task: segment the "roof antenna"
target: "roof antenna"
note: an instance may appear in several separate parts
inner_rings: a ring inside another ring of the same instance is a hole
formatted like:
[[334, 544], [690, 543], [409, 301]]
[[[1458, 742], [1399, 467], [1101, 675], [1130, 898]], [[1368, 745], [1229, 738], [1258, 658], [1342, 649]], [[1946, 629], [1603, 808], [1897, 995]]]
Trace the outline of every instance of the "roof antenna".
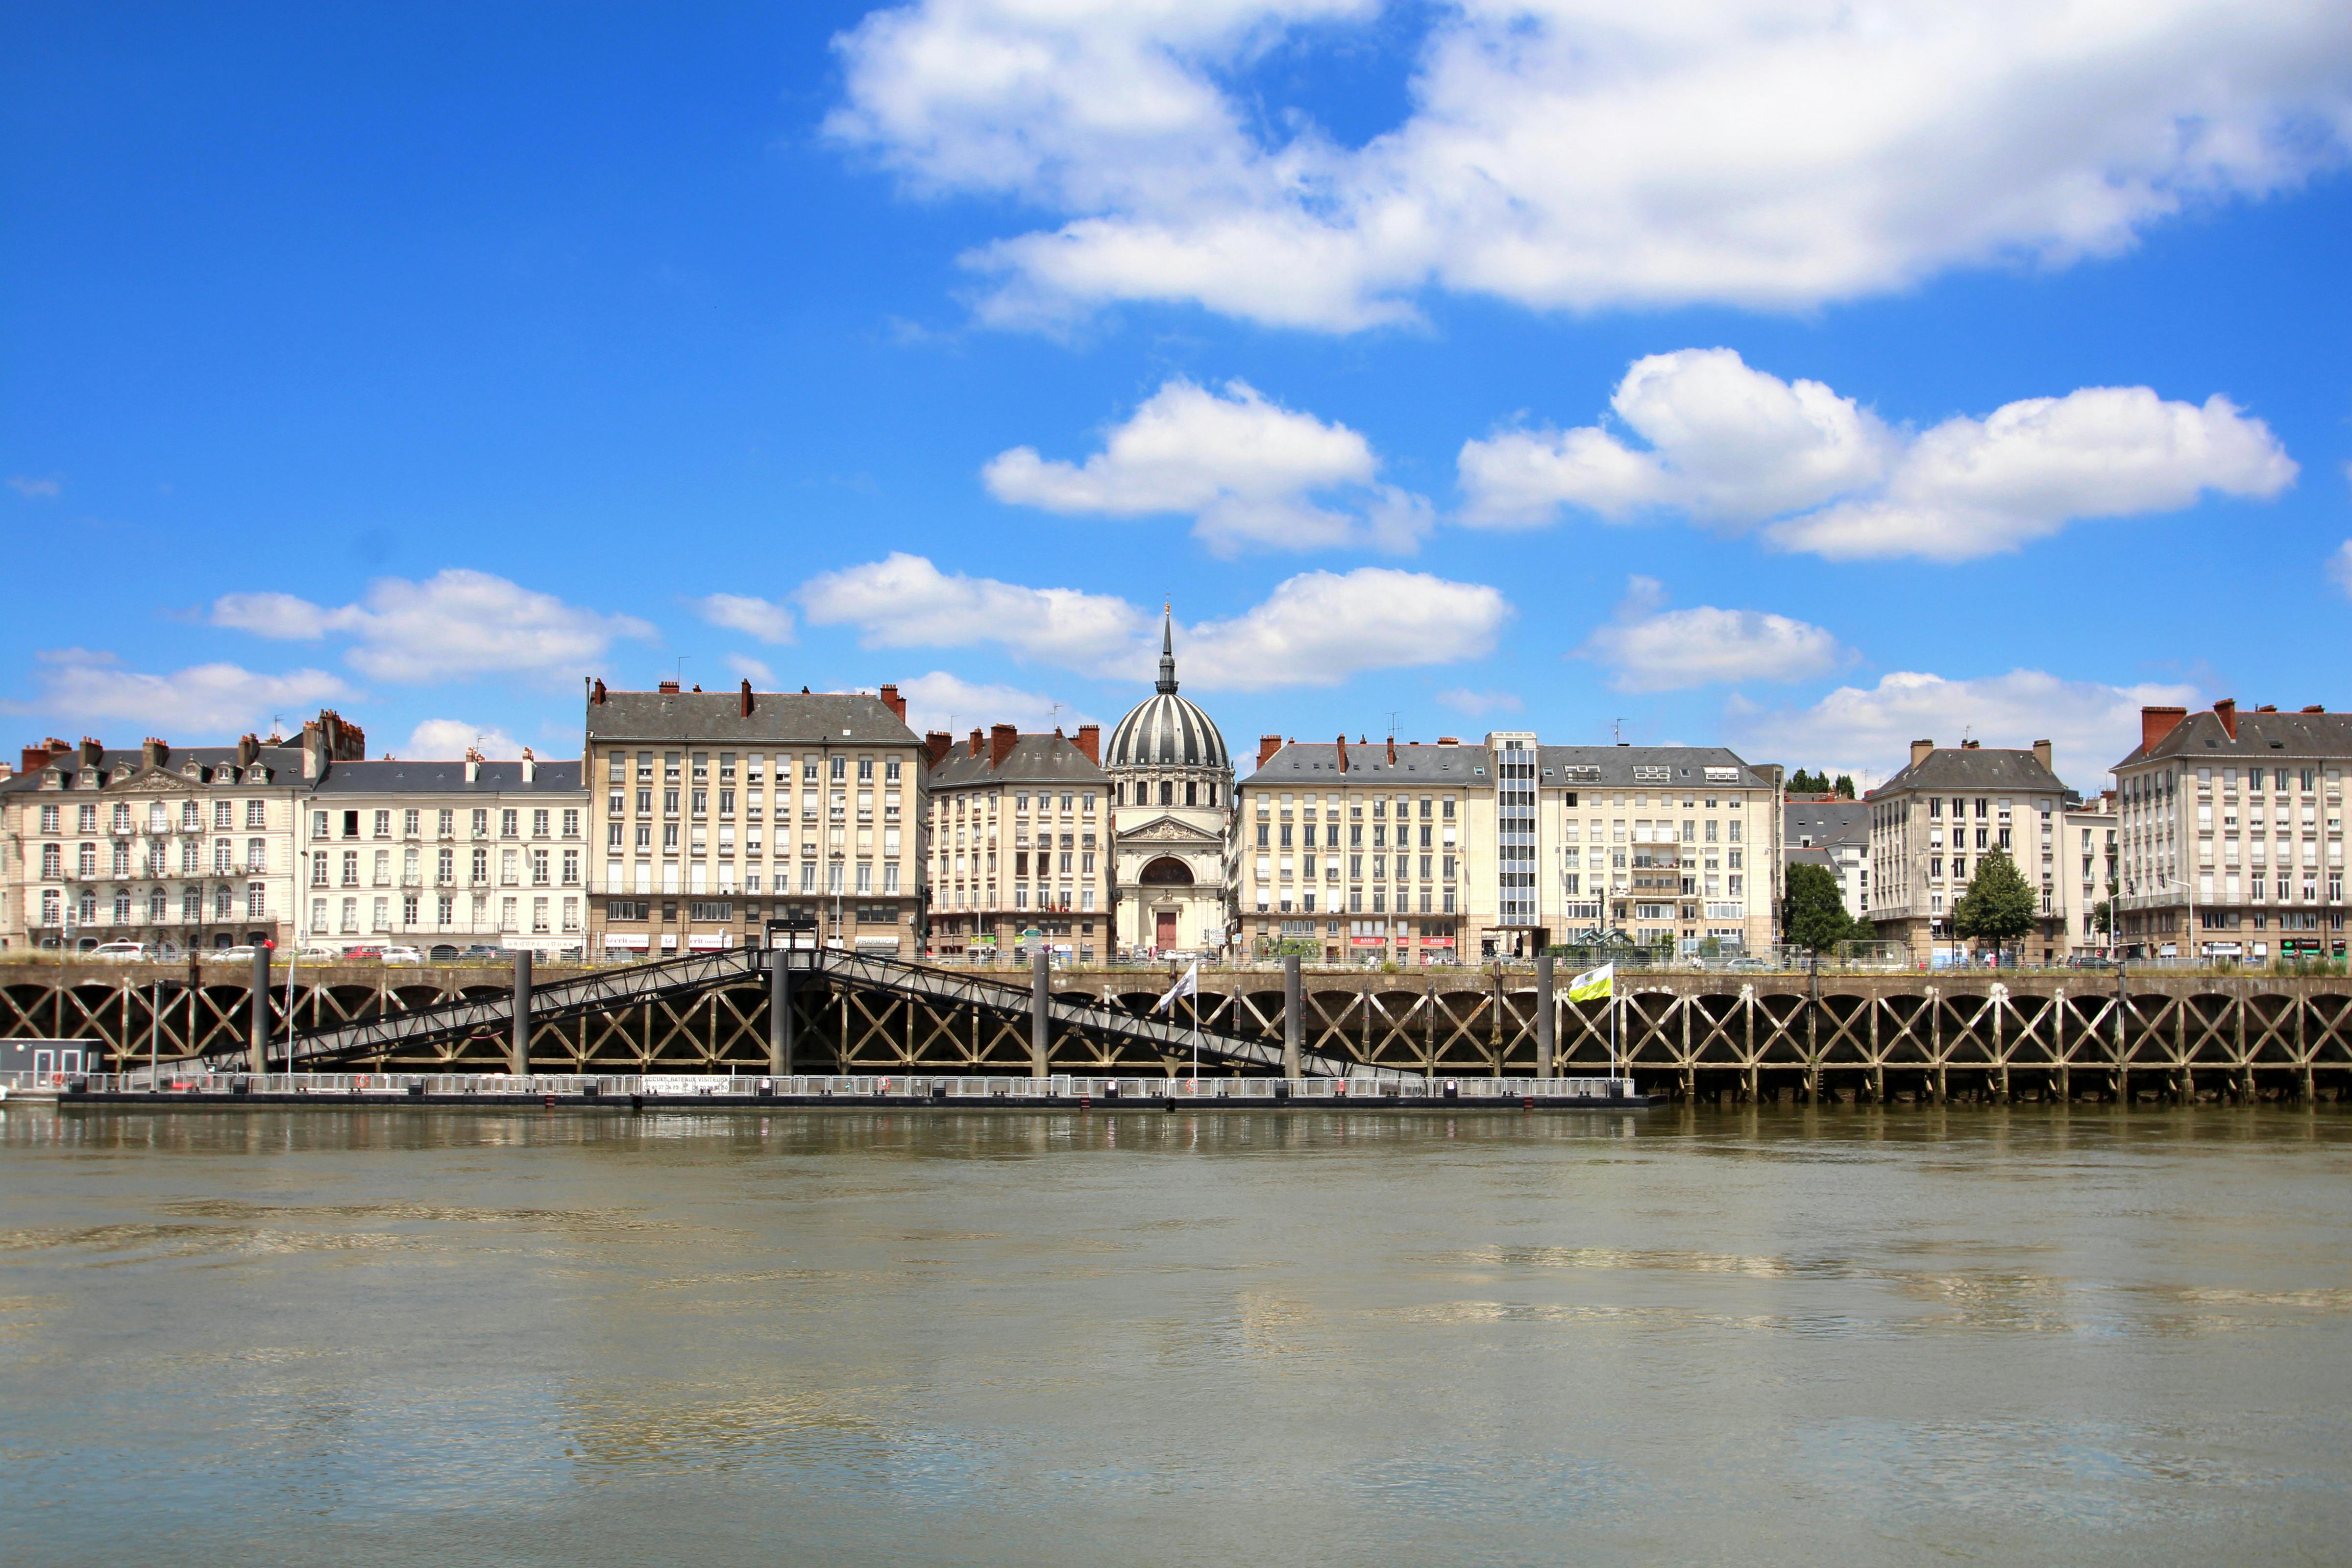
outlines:
[[1622, 745], [1622, 718], [1612, 720], [1612, 743]]
[[1386, 710], [1389, 721], [1388, 731], [1390, 738], [1393, 739], [1397, 731], [1398, 727], [1397, 721], [1401, 710]]

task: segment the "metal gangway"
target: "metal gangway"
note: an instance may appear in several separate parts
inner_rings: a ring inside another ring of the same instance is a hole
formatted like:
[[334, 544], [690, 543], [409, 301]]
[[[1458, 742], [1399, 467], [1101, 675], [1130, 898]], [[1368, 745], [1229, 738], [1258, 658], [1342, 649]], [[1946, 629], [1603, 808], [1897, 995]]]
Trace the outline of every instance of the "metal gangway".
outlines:
[[[1157, 1017], [1141, 1017], [1109, 1004], [1054, 996], [1041, 967], [1029, 983], [835, 949], [787, 948], [702, 953], [593, 973], [539, 986], [530, 984], [528, 963], [518, 965], [516, 985], [501, 994], [464, 998], [307, 1032], [268, 1045], [266, 1056], [291, 1070], [418, 1049], [455, 1040], [519, 1036], [518, 1013], [530, 1025], [555, 1022], [766, 981], [772, 1012], [791, 1029], [791, 988], [806, 979], [861, 991], [921, 998], [936, 1005], [1030, 1017], [1040, 1061], [1048, 1033], [1078, 1033], [1179, 1057], [1197, 1049], [1203, 1060], [1266, 1070], [1275, 1075], [1420, 1084], [1423, 1076]], [[247, 1053], [224, 1049], [203, 1059], [225, 1067]]]

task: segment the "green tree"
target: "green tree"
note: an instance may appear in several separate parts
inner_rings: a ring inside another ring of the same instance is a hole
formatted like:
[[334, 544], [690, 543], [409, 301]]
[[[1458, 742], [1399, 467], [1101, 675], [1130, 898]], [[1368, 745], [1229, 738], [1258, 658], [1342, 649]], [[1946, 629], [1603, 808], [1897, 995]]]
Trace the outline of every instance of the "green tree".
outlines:
[[1834, 784], [1833, 793], [1838, 798], [1851, 800], [1857, 798], [1855, 783], [1850, 774], [1840, 774]]
[[1783, 901], [1782, 926], [1785, 940], [1816, 952], [1826, 952], [1843, 941], [1855, 938], [1857, 923], [1846, 913], [1838, 879], [1828, 868], [1811, 864], [1799, 864], [1789, 868]]
[[1788, 793], [1793, 795], [1811, 795], [1827, 793], [1828, 784], [1822, 776], [1801, 769], [1788, 778], [1786, 788]]
[[2095, 906], [2093, 914], [2095, 930], [2100, 933], [2112, 937], [2115, 930], [2115, 896], [2118, 889], [2116, 882], [2110, 879], [2106, 888], [2107, 898]]
[[2006, 852], [1996, 849], [1979, 859], [1977, 873], [1967, 892], [1952, 906], [1953, 929], [1959, 936], [2004, 947], [2030, 931], [2036, 922], [2035, 901], [2031, 889]]

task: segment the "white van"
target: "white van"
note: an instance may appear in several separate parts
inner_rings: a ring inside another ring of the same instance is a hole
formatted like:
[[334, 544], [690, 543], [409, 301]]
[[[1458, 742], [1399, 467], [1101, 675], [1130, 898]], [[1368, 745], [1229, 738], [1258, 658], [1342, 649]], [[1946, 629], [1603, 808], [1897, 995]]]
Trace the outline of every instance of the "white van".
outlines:
[[120, 941], [101, 944], [93, 949], [89, 955], [92, 960], [102, 962], [130, 963], [145, 961], [149, 957], [147, 947], [143, 942], [130, 941]]

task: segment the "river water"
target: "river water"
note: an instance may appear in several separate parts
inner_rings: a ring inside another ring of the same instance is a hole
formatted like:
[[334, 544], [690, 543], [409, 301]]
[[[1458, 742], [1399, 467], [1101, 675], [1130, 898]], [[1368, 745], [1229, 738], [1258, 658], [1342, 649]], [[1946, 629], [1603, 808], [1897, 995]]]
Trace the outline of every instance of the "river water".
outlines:
[[1393, 1563], [2346, 1561], [2352, 1543], [2352, 1114], [2228, 1109], [1413, 1114], [161, 1112], [0, 1110], [0, 1557], [12, 1563]]

